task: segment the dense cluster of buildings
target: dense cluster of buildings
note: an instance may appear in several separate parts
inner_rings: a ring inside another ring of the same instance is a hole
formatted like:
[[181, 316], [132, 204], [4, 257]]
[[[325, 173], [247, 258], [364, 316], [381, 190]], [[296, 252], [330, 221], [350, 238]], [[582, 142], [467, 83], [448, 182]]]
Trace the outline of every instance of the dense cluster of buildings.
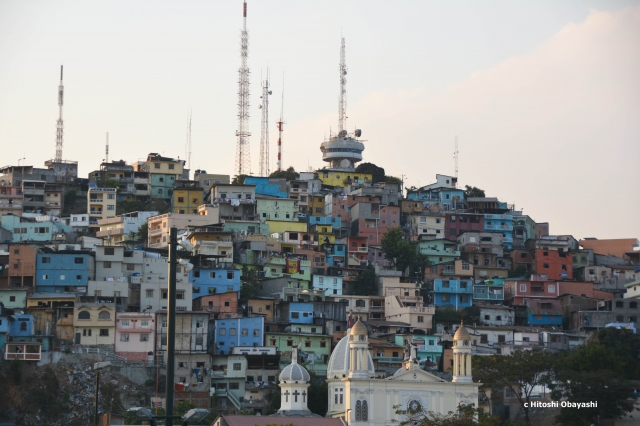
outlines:
[[[301, 173], [294, 179], [247, 176], [242, 182], [198, 169], [192, 176], [183, 161], [151, 153], [144, 162], [106, 162], [86, 178], [78, 177], [77, 162], [46, 162], [44, 170], [25, 165], [0, 168], [0, 349], [3, 359], [39, 360], [45, 352], [97, 348], [127, 362], [165, 367], [169, 230], [177, 227], [181, 245], [177, 270], [175, 383], [176, 399], [185, 399], [209, 408], [212, 394], [221, 412], [263, 411], [268, 407], [267, 394], [277, 387], [279, 373], [297, 363], [330, 382], [330, 416], [361, 416], [374, 401], [343, 399], [344, 388], [359, 396], [358, 384], [349, 378], [373, 380], [367, 387], [383, 386], [378, 380], [402, 376], [403, 367], [412, 378], [443, 389], [471, 373], [465, 357], [457, 353], [453, 333], [462, 330], [471, 354], [510, 354], [518, 350], [565, 350], [585, 342], [590, 332], [609, 325], [634, 329], [640, 310], [640, 253], [637, 239], [601, 240], [550, 234], [549, 223], [540, 223], [496, 198], [472, 196], [459, 188], [455, 176], [437, 175], [433, 184], [404, 191], [400, 184], [372, 181], [372, 174], [356, 172], [352, 161], [347, 166]], [[408, 271], [397, 271], [382, 249], [383, 235], [391, 228], [401, 228], [405, 241], [428, 260], [428, 266], [409, 276]], [[357, 278], [365, 270], [375, 270], [375, 291], [358, 294]], [[464, 329], [445, 314], [467, 308], [473, 321]], [[427, 392], [419, 403], [435, 407], [443, 397]], [[478, 390], [472, 386], [461, 400], [478, 401]], [[130, 211], [133, 205], [158, 209], [154, 211]], [[327, 147], [325, 156], [341, 156]]]

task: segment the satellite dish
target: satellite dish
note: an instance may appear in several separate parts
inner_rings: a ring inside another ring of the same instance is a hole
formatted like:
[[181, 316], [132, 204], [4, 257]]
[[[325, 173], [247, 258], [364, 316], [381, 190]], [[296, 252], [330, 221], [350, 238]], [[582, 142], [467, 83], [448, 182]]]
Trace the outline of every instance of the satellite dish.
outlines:
[[262, 105], [259, 105], [258, 108], [261, 109], [262, 107]]
[[360, 137], [362, 133], [361, 129], [356, 129], [354, 133], [356, 137]]
[[269, 91], [268, 94], [271, 95], [272, 93], [272, 91]]

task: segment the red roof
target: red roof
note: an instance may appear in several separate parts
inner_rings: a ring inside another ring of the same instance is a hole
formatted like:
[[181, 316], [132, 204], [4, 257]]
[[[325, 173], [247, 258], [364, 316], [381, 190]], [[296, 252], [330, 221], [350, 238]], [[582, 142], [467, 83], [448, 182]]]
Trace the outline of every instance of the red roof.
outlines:
[[340, 419], [336, 418], [313, 417], [275, 416], [260, 416], [238, 415], [222, 415], [220, 424], [225, 424], [224, 422], [230, 426], [265, 426], [269, 424], [291, 424], [294, 426], [344, 426], [345, 424]]

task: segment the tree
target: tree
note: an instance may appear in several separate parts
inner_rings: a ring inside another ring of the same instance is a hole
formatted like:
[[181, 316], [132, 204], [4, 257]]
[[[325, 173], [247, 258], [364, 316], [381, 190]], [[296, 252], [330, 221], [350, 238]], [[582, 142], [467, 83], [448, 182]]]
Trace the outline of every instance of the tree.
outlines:
[[587, 403], [597, 400], [597, 406], [563, 407], [555, 420], [564, 425], [598, 424], [600, 419], [609, 419], [616, 418], [634, 409], [635, 401], [633, 394], [634, 387], [626, 380], [637, 378], [639, 362], [637, 358], [640, 351], [640, 338], [628, 330], [619, 330], [609, 327], [600, 330], [588, 344], [559, 355], [554, 368], [554, 376], [549, 378], [548, 385], [552, 392], [552, 398], [556, 400], [565, 399], [573, 403]]
[[395, 184], [402, 185], [402, 181], [400, 178], [392, 176], [385, 176], [384, 181], [384, 182], [392, 184]]
[[234, 185], [243, 185], [245, 182], [245, 180], [248, 175], [246, 174], [242, 174], [238, 175], [235, 175], [233, 178], [231, 183]]
[[450, 412], [445, 415], [439, 413], [427, 412], [420, 407], [406, 410], [397, 409], [396, 412], [399, 416], [406, 416], [406, 420], [401, 421], [393, 420], [401, 426], [469, 426], [473, 425], [486, 426], [497, 426], [505, 424], [497, 417], [493, 417], [487, 414], [481, 409], [475, 409], [473, 404], [466, 405], [462, 404], [457, 407], [456, 412]]
[[518, 350], [511, 355], [473, 356], [473, 377], [486, 386], [501, 392], [506, 388], [511, 389], [515, 395], [524, 411], [526, 424], [531, 425], [529, 416], [531, 395], [535, 387], [548, 382], [548, 375], [555, 357], [547, 351], [525, 350]]
[[514, 271], [509, 271], [509, 277], [512, 278], [521, 277], [525, 277], [528, 273], [528, 267], [525, 265], [518, 265], [515, 269]]
[[307, 405], [310, 411], [321, 416], [326, 415], [328, 408], [328, 386], [325, 378], [319, 376], [312, 371], [308, 371], [310, 378], [308, 392], [308, 403]]
[[466, 185], [465, 184], [465, 188], [464, 195], [465, 193], [465, 198], [474, 197], [485, 197], [485, 191], [479, 188]]
[[360, 295], [364, 296], [373, 295], [377, 294], [377, 281], [375, 271], [376, 270], [368, 268], [359, 272], [359, 273], [353, 286], [353, 291], [355, 295]]
[[75, 205], [77, 198], [77, 192], [75, 189], [71, 189], [65, 194], [64, 199], [64, 212], [68, 212], [72, 211]]
[[272, 173], [271, 172], [270, 178], [284, 178], [288, 181], [293, 180], [295, 180], [299, 178], [299, 173], [297, 173], [293, 167], [289, 167], [286, 171], [276, 171]]
[[261, 278], [260, 271], [255, 268], [251, 267], [251, 268], [247, 265], [242, 265], [241, 281], [240, 294], [240, 299], [245, 300], [255, 297], [258, 291], [260, 278]]
[[408, 267], [411, 275], [419, 270], [423, 271], [429, 264], [427, 257], [418, 253], [415, 245], [405, 239], [404, 233], [399, 227], [394, 227], [387, 230], [383, 235], [381, 241], [381, 246], [387, 260], [390, 260], [397, 270], [405, 272]]
[[143, 241], [146, 245], [146, 243], [148, 239], [148, 225], [147, 223], [143, 223], [138, 230], [136, 234], [137, 239]]
[[385, 181], [385, 169], [374, 164], [366, 162], [367, 163], [362, 163], [357, 166], [355, 170], [356, 173], [363, 173], [372, 175], [372, 182], [376, 183]]

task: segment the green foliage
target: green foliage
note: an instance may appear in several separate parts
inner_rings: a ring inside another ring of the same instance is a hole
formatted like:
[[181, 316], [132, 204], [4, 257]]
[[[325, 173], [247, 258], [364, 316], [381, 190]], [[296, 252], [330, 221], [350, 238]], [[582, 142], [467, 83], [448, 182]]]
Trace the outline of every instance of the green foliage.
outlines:
[[548, 385], [552, 392], [552, 398], [556, 400], [564, 399], [578, 403], [599, 402], [597, 407], [568, 408], [562, 406], [560, 415], [555, 419], [563, 425], [577, 425], [597, 423], [599, 419], [615, 418], [633, 410], [634, 406], [633, 387], [627, 380], [638, 378], [639, 369], [640, 338], [628, 330], [619, 330], [612, 328], [600, 329], [589, 344], [558, 355], [553, 369], [554, 375], [548, 379]]
[[239, 174], [241, 175], [235, 175], [232, 180], [231, 184], [236, 185], [241, 185], [245, 183], [245, 180], [248, 175], [244, 174]]
[[528, 404], [534, 388], [539, 385], [548, 382], [548, 373], [554, 362], [554, 355], [545, 351], [524, 350], [515, 352], [511, 355], [477, 356], [473, 357], [473, 373], [474, 379], [493, 389], [500, 389], [509, 388], [513, 391], [520, 403], [525, 415], [526, 424], [530, 425]]
[[98, 179], [97, 183], [96, 183], [98, 187], [103, 188], [120, 188], [120, 184], [118, 180], [114, 179], [107, 179], [104, 177], [102, 177]]
[[23, 361], [16, 359], [15, 359], [11, 361], [10, 365], [10, 369], [11, 375], [15, 384], [20, 385], [22, 379], [23, 373]]
[[464, 192], [465, 198], [474, 197], [485, 197], [485, 191], [479, 188], [466, 185], [465, 186], [465, 190]]
[[240, 299], [245, 300], [255, 297], [259, 289], [259, 282], [261, 278], [260, 271], [255, 268], [251, 268], [247, 265], [242, 265], [241, 279], [240, 294]]
[[139, 240], [146, 242], [148, 238], [148, 225], [147, 223], [143, 223], [138, 230], [136, 234], [136, 238]]
[[66, 212], [70, 212], [73, 208], [74, 207], [77, 200], [77, 191], [74, 189], [70, 189], [64, 196], [64, 211]]
[[387, 260], [390, 260], [397, 270], [405, 272], [408, 267], [411, 275], [419, 270], [423, 271], [429, 264], [427, 257], [418, 253], [415, 245], [405, 239], [404, 231], [397, 227], [393, 227], [384, 233], [381, 240], [381, 247]]
[[466, 325], [480, 324], [480, 310], [478, 306], [472, 306], [457, 311], [454, 306], [444, 306], [442, 307], [436, 307], [436, 310], [433, 319], [434, 324], [442, 324], [446, 325], [453, 324], [459, 324], [462, 320]]
[[55, 374], [51, 368], [47, 368], [43, 374], [35, 388], [30, 391], [27, 398], [27, 401], [30, 406], [39, 407], [40, 411], [46, 416], [59, 417], [63, 411], [59, 382]]
[[463, 404], [458, 406], [456, 412], [450, 412], [446, 415], [423, 410], [422, 408], [403, 410], [396, 406], [396, 413], [400, 416], [406, 416], [406, 420], [401, 421], [393, 420], [401, 426], [468, 426], [472, 425], [487, 426], [499, 426], [505, 424], [497, 417], [490, 416], [480, 409], [475, 409], [473, 404], [467, 405]]
[[528, 275], [529, 271], [528, 267], [525, 265], [518, 265], [515, 269], [514, 271], [509, 271], [509, 276], [510, 278], [521, 277], [525, 277]]
[[363, 295], [361, 296], [376, 295], [377, 293], [377, 278], [375, 272], [375, 270], [371, 268], [367, 268], [359, 272], [356, 280], [353, 286], [353, 291], [355, 295]]
[[310, 411], [321, 416], [325, 416], [328, 409], [328, 386], [325, 378], [319, 376], [312, 371], [309, 371], [310, 379], [310, 385], [308, 389], [308, 403], [307, 405]]
[[384, 181], [386, 183], [402, 185], [402, 181], [400, 178], [392, 176], [385, 176]]
[[149, 206], [141, 201], [137, 200], [124, 200], [124, 201], [117, 203], [116, 210], [116, 214], [119, 215], [132, 212], [139, 211], [150, 211]]
[[372, 175], [372, 182], [377, 183], [381, 182], [385, 182], [385, 169], [374, 164], [366, 162], [367, 163], [362, 163], [357, 166], [355, 170], [356, 173], [364, 173]]
[[293, 167], [289, 167], [286, 171], [276, 171], [270, 174], [269, 178], [284, 178], [288, 181], [293, 180], [295, 180], [299, 178], [299, 173], [297, 173]]

